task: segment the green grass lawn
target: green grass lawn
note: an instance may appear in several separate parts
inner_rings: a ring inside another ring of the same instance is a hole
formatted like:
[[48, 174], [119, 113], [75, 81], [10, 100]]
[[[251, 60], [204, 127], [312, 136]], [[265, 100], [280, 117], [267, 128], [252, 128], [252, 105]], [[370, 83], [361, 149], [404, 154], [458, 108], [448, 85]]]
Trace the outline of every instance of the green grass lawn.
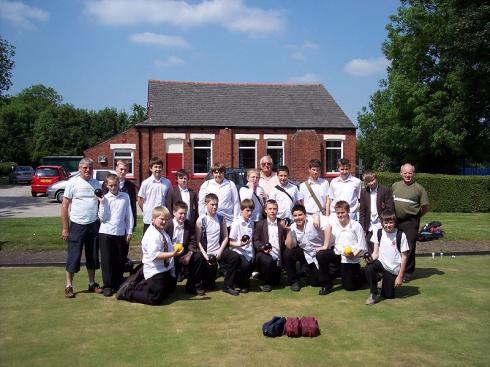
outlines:
[[[384, 301], [374, 306], [363, 305], [369, 290], [350, 292], [338, 290], [325, 297], [317, 296], [318, 288], [307, 287], [295, 294], [286, 287], [267, 294], [254, 292], [234, 298], [219, 291], [210, 293], [205, 297], [188, 298], [179, 284], [176, 294], [162, 306], [154, 307], [129, 303], [82, 292], [86, 285], [85, 271], [75, 277], [75, 290], [80, 292], [75, 299], [63, 299], [64, 268], [0, 268], [0, 304], [2, 310], [0, 344], [0, 366], [202, 366], [402, 366], [489, 366], [490, 318], [490, 256], [462, 257], [440, 259], [422, 258], [418, 260], [418, 278], [399, 290], [397, 299]], [[322, 335], [317, 338], [290, 339], [285, 336], [271, 340], [261, 335], [261, 324], [275, 315], [292, 316], [310, 315], [318, 318]]]
[[[57, 217], [47, 217], [45, 218], [0, 218], [0, 244], [2, 248], [12, 250], [16, 249], [21, 250], [48, 250], [65, 249], [66, 244], [61, 238], [61, 220]], [[439, 241], [481, 241], [488, 242], [490, 238], [490, 213], [429, 213], [423, 217], [422, 224], [435, 220], [441, 221], [446, 235]], [[140, 216], [138, 224], [131, 244], [137, 245], [141, 239], [142, 235], [142, 220]]]

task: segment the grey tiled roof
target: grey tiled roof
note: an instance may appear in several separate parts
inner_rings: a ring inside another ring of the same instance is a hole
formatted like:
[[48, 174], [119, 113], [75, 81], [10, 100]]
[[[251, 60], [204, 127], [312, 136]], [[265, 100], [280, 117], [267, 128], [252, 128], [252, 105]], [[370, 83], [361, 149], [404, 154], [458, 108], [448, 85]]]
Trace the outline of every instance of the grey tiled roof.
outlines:
[[299, 128], [355, 128], [353, 124], [321, 84], [242, 84], [179, 82], [150, 80], [148, 88], [148, 100], [150, 105], [149, 118], [138, 126], [182, 126], [205, 127], [209, 126], [224, 127], [276, 127]]

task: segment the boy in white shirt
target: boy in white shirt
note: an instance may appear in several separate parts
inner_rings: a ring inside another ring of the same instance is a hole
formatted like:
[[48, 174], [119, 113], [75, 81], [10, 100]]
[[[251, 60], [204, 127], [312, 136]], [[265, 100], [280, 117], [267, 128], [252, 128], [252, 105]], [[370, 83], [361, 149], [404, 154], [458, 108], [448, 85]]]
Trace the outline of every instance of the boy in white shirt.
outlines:
[[254, 169], [249, 169], [247, 172], [247, 185], [239, 189], [239, 195], [241, 200], [247, 199], [251, 199], [254, 204], [254, 209], [251, 217], [252, 221], [257, 222], [263, 219], [264, 211], [264, 204], [267, 198], [266, 194], [262, 187], [258, 186], [259, 179], [259, 175], [258, 170]]
[[338, 201], [335, 205], [335, 213], [338, 220], [332, 220], [332, 233], [335, 246], [334, 248], [335, 254], [340, 255], [341, 259], [341, 273], [343, 288], [349, 291], [352, 291], [360, 288], [361, 284], [361, 273], [360, 269], [359, 256], [363, 254], [366, 249], [366, 245], [364, 233], [362, 227], [357, 221], [350, 219], [349, 212], [349, 204], [345, 201]]
[[309, 176], [307, 180], [300, 184], [299, 193], [298, 197], [301, 204], [304, 205], [308, 216], [315, 214], [326, 214], [326, 204], [328, 193], [329, 185], [328, 181], [320, 177], [321, 171], [321, 162], [317, 159], [312, 159], [309, 163]]
[[145, 232], [152, 222], [152, 209], [158, 206], [165, 206], [167, 201], [167, 196], [172, 192], [172, 186], [170, 181], [166, 178], [162, 176], [163, 166], [163, 161], [157, 157], [153, 157], [148, 164], [152, 175], [142, 182], [138, 195], [138, 204], [143, 212], [143, 222], [144, 224], [143, 233]]
[[289, 170], [287, 166], [279, 166], [277, 169], [277, 175], [279, 179], [279, 184], [274, 187], [269, 194], [269, 199], [275, 200], [278, 204], [278, 210], [277, 217], [281, 219], [292, 218], [292, 214], [291, 210], [298, 200], [298, 194], [299, 192], [297, 187], [289, 182]]
[[117, 299], [146, 304], [151, 305], [159, 305], [161, 301], [176, 289], [176, 281], [174, 265], [175, 257], [177, 257], [183, 252], [174, 248], [172, 241], [168, 234], [164, 230], [165, 224], [170, 218], [170, 214], [167, 208], [162, 206], [158, 206], [152, 210], [152, 223], [145, 233], [141, 242], [143, 255], [142, 259], [144, 280], [137, 282], [126, 281], [121, 286], [117, 294]]
[[200, 216], [196, 223], [196, 238], [198, 242], [199, 250], [196, 256], [204, 258], [203, 265], [198, 272], [197, 279], [202, 279], [204, 288], [210, 290], [215, 288], [215, 281], [218, 268], [218, 262], [220, 267], [224, 269], [224, 275], [223, 292], [227, 293], [234, 296], [238, 296], [239, 292], [234, 289], [234, 283], [236, 271], [241, 257], [236, 252], [232, 251], [227, 247], [228, 241], [228, 232], [224, 216], [218, 213], [218, 204], [219, 200], [217, 194], [209, 193], [204, 197], [205, 205], [205, 214]]
[[119, 191], [119, 178], [114, 174], [108, 174], [103, 182], [109, 191], [99, 199], [99, 207], [98, 216], [101, 223], [99, 229], [99, 241], [101, 260], [101, 264], [103, 283], [103, 296], [110, 297], [118, 289], [123, 280], [124, 266], [126, 259], [125, 249], [131, 238], [134, 223], [132, 210], [129, 196], [127, 193]]
[[254, 223], [251, 219], [251, 217], [255, 207], [254, 202], [250, 199], [244, 199], [241, 203], [241, 213], [239, 217], [235, 218], [231, 226], [230, 234], [229, 236], [230, 240], [229, 244], [233, 251], [240, 255], [240, 261], [237, 270], [235, 281], [240, 289], [240, 293], [248, 293], [250, 282], [250, 278], [254, 264], [254, 248], [252, 242], [253, 237]]
[[[370, 294], [366, 302], [367, 305], [372, 305], [378, 302], [380, 298], [391, 299], [395, 297], [395, 288], [401, 287], [403, 283], [403, 277], [405, 273], [409, 249], [408, 243], [405, 234], [396, 228], [396, 216], [393, 210], [384, 210], [381, 215], [381, 220], [383, 229], [379, 229], [377, 233], [373, 233], [372, 239], [374, 243], [374, 250], [372, 256], [366, 255], [366, 259], [367, 265], [365, 269], [366, 278], [370, 288]], [[383, 276], [381, 294], [379, 294], [377, 287], [378, 280], [377, 274], [382, 272]]]

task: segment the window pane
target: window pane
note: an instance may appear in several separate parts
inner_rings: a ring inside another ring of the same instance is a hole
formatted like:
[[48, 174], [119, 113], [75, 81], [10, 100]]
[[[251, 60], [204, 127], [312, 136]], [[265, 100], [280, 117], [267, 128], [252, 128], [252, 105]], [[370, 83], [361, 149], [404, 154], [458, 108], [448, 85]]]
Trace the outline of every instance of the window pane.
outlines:
[[117, 163], [118, 160], [122, 160], [125, 161], [128, 167], [128, 174], [133, 174], [133, 151], [131, 150], [114, 150], [113, 153], [113, 166], [115, 170]]
[[239, 168], [256, 168], [256, 140], [239, 140]]
[[340, 141], [327, 141], [326, 144], [326, 171], [329, 172], [336, 172], [337, 170], [337, 162], [342, 156], [342, 142]]
[[239, 146], [240, 148], [245, 147], [250, 147], [255, 148], [255, 140], [239, 140]]
[[209, 140], [194, 140], [194, 147], [211, 147], [211, 141]]
[[281, 149], [267, 149], [267, 154], [270, 155], [273, 161], [273, 170], [276, 170], [277, 167], [281, 165], [284, 165], [283, 150]]
[[341, 148], [341, 141], [327, 141], [327, 145], [326, 143], [327, 148]]
[[193, 153], [193, 173], [206, 173], [210, 170], [211, 166], [211, 140], [196, 140], [192, 142], [194, 146]]
[[282, 149], [283, 143], [282, 141], [272, 141], [268, 140], [267, 143], [267, 147], [281, 147]]

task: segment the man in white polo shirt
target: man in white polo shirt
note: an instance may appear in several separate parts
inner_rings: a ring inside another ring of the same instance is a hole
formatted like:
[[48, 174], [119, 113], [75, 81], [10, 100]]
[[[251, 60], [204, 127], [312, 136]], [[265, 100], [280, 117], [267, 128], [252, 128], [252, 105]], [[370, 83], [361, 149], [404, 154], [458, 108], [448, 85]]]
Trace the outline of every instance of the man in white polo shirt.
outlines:
[[259, 185], [264, 191], [266, 195], [270, 195], [269, 194], [275, 186], [279, 184], [279, 181], [276, 173], [272, 171], [273, 161], [271, 155], [266, 155], [261, 158], [259, 162], [260, 166], [260, 172]]
[[161, 206], [165, 206], [167, 202], [167, 196], [172, 192], [172, 186], [170, 181], [166, 178], [162, 176], [163, 166], [163, 161], [157, 157], [153, 157], [149, 163], [149, 168], [152, 174], [152, 175], [143, 181], [138, 194], [138, 203], [143, 213], [143, 220], [144, 226], [143, 233], [145, 232], [152, 222], [152, 212], [155, 207]]
[[335, 219], [335, 204], [340, 201], [345, 201], [349, 204], [350, 210], [350, 218], [358, 221], [359, 202], [362, 185], [361, 180], [351, 175], [350, 171], [351, 165], [348, 159], [342, 158], [339, 159], [337, 164], [340, 175], [331, 181], [328, 193], [326, 212], [327, 216], [330, 215]]
[[87, 291], [99, 293], [103, 291], [95, 281], [95, 272], [99, 267], [99, 262], [98, 233], [99, 229], [98, 212], [98, 200], [94, 192], [97, 189], [101, 189], [101, 184], [96, 180], [92, 178], [93, 170], [93, 161], [88, 158], [83, 158], [79, 163], [79, 171], [80, 175], [68, 181], [65, 189], [63, 201], [61, 205], [62, 237], [67, 243], [66, 281], [66, 285], [64, 293], [66, 298], [74, 298], [73, 282], [74, 274], [80, 270], [80, 264], [82, 249], [85, 248], [85, 254], [89, 285]]

